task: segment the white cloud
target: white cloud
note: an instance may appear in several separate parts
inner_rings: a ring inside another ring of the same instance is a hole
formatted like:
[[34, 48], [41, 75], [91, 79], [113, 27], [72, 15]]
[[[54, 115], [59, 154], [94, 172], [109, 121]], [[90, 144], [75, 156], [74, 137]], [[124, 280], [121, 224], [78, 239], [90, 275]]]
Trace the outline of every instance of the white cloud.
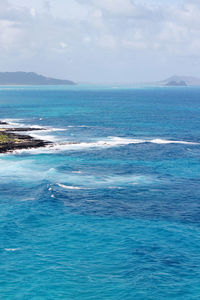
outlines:
[[21, 31], [20, 30], [18, 27], [18, 23], [12, 21], [6, 20], [0, 20], [0, 49], [5, 49], [7, 52], [7, 49], [11, 49], [15, 48], [15, 46], [20, 38]]
[[60, 42], [59, 44], [62, 49], [64, 49], [68, 47], [68, 45], [64, 42]]
[[126, 0], [114, 0], [116, 1], [110, 0], [92, 0], [91, 2], [95, 8], [96, 7], [106, 10], [105, 11], [118, 16], [124, 15], [126, 16], [134, 14], [135, 10], [135, 8], [131, 2], [132, 1]]
[[91, 38], [89, 36], [85, 36], [83, 39], [84, 42], [86, 43], [90, 43], [91, 42]]
[[34, 17], [36, 16], [36, 12], [35, 8], [31, 8], [30, 11], [31, 16]]
[[115, 39], [112, 35], [104, 35], [96, 39], [96, 41], [97, 45], [98, 45], [103, 48], [112, 49], [114, 49], [116, 47], [117, 43]]

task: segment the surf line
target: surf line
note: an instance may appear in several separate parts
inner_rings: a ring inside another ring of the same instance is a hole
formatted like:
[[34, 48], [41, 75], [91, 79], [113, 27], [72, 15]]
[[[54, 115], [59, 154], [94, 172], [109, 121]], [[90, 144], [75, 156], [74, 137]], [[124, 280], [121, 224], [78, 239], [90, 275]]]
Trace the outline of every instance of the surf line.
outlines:
[[84, 149], [92, 149], [116, 147], [123, 146], [131, 144], [150, 143], [159, 144], [176, 144], [195, 145], [199, 145], [200, 143], [194, 142], [183, 141], [167, 140], [158, 138], [156, 139], [136, 139], [116, 137], [108, 137], [103, 140], [87, 142], [67, 142], [55, 143], [55, 141], [46, 139], [47, 140], [40, 139], [37, 134], [24, 134], [24, 132], [45, 131], [50, 131], [50, 129], [48, 128], [30, 125], [29, 127], [11, 127], [14, 125], [12, 123], [8, 123], [5, 119], [5, 121], [0, 121], [0, 153], [6, 153], [15, 151], [16, 154], [22, 151], [38, 151], [37, 148], [41, 148], [41, 153], [46, 153], [46, 151], [63, 151], [70, 150], [74, 151]]

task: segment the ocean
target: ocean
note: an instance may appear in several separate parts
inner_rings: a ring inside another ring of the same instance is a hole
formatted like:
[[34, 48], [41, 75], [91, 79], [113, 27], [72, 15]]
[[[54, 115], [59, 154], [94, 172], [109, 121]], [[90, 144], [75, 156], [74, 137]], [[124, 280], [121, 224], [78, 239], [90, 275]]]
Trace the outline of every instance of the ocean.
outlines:
[[98, 86], [81, 85], [68, 87], [54, 86], [22, 86], [0, 87], [0, 121], [5, 120], [15, 127], [37, 126], [46, 129], [29, 133], [35, 137], [55, 142], [45, 148], [22, 150], [0, 155], [0, 299], [28, 299], [123, 300], [200, 299], [200, 241], [199, 237], [200, 209], [200, 87], [160, 87]]

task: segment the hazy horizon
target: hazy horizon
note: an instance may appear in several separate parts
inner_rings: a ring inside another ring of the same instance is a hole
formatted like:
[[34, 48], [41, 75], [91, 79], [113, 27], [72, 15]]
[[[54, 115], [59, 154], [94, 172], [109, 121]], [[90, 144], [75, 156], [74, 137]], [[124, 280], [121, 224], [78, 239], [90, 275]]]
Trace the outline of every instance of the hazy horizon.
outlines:
[[137, 83], [158, 81], [177, 74], [183, 76], [185, 75], [199, 77], [200, 44], [199, 40], [200, 26], [200, 3], [196, 0], [187, 1], [183, 0], [166, 0], [161, 3], [157, 0], [142, 1], [120, 0], [70, 0], [66, 1], [60, 0], [35, 0], [34, 4], [29, 0], [2, 0], [0, 4], [1, 13], [0, 18], [0, 38], [1, 46], [0, 50], [1, 62], [0, 71], [32, 71], [46, 76], [71, 80], [82, 83]]

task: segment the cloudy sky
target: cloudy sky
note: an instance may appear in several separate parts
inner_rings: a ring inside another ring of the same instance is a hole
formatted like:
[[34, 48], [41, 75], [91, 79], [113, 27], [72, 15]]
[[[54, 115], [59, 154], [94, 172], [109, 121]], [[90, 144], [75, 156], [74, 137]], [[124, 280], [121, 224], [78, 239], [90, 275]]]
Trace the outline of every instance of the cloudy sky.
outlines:
[[45, 75], [74, 80], [78, 82], [141, 82], [158, 80], [173, 75], [187, 75], [200, 76], [200, 0], [61, 0], [0, 0], [0, 71], [34, 71]]

